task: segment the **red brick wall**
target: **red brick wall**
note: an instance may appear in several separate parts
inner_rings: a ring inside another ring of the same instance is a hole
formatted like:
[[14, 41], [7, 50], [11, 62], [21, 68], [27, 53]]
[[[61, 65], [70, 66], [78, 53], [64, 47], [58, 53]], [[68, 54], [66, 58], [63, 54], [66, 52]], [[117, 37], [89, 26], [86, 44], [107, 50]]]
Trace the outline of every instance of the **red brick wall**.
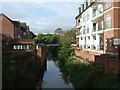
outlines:
[[77, 50], [76, 48], [75, 53], [76, 55], [82, 57], [82, 58], [86, 58], [90, 60], [88, 61], [95, 61], [95, 55], [99, 55], [103, 53], [101, 53], [92, 51], [81, 50]]
[[112, 59], [107, 57], [99, 56], [95, 56], [95, 62], [103, 65], [110, 68], [115, 70], [120, 71], [120, 61]]
[[120, 60], [120, 44], [118, 47], [118, 60]]
[[0, 23], [1, 26], [0, 27], [2, 27], [2, 34], [9, 35], [13, 38], [15, 37], [14, 34], [14, 26], [4, 15], [0, 15], [0, 16], [2, 19], [2, 26]]

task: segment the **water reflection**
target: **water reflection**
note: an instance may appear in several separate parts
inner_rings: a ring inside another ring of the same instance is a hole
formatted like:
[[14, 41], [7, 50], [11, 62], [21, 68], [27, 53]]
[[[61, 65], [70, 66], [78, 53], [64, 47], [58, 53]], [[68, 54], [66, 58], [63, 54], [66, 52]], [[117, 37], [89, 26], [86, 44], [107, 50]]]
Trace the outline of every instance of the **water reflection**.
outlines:
[[46, 51], [47, 57], [46, 61], [45, 70], [43, 71], [46, 71], [42, 73], [44, 73], [43, 77], [39, 82], [37, 87], [38, 89], [40, 88], [44, 89], [45, 88], [72, 88], [72, 89], [74, 88], [70, 80], [70, 77], [67, 69], [64, 64], [65, 63], [63, 59], [63, 61], [61, 60], [59, 60], [58, 56], [58, 52], [59, 48], [53, 47], [49, 47]]
[[[59, 68], [58, 67], [58, 61], [54, 61], [51, 60], [47, 61], [47, 70], [44, 75], [42, 84], [42, 88], [73, 88], [72, 82], [71, 84], [69, 80], [67, 80], [69, 78], [63, 77], [65, 76], [61, 73]], [[66, 78], [66, 81], [65, 79]]]

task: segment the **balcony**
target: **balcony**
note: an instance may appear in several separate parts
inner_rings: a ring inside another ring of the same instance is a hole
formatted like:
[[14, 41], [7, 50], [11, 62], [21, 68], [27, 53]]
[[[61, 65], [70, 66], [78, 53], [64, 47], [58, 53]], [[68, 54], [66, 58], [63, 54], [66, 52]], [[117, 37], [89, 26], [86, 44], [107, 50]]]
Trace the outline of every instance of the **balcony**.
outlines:
[[102, 43], [101, 45], [97, 45], [99, 51], [100, 50], [104, 50], [104, 45]]
[[93, 22], [97, 22], [99, 19], [103, 19], [103, 11], [102, 11], [98, 9], [97, 11], [94, 11], [92, 20]]
[[90, 49], [90, 45], [86, 45], [88, 46], [85, 48]]
[[92, 32], [96, 32], [96, 27], [93, 27]]
[[82, 35], [82, 31], [81, 33], [79, 30], [78, 35]]
[[99, 31], [103, 30], [102, 25], [99, 25], [98, 27], [98, 31]]
[[98, 9], [98, 10], [93, 13], [93, 17], [94, 17], [104, 12], [102, 12], [102, 11]]
[[83, 34], [86, 34], [85, 30], [83, 30]]
[[80, 21], [77, 26], [77, 28], [81, 28], [82, 27], [82, 23]]
[[94, 49], [95, 51], [96, 47], [95, 45], [91, 45], [91, 49]]
[[85, 33], [89, 33], [89, 28], [87, 28], [87, 32]]

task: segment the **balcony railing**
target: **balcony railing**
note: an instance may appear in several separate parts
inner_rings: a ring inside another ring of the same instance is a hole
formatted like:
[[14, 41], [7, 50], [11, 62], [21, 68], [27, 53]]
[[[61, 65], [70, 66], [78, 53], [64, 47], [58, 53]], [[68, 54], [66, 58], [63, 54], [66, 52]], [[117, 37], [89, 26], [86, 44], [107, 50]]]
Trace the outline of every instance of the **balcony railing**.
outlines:
[[90, 45], [86, 45], [88, 46], [85, 48], [90, 49]]
[[98, 10], [93, 13], [93, 17], [94, 17], [104, 12], [102, 12], [102, 11], [98, 9]]
[[104, 50], [104, 45], [102, 43], [101, 45], [97, 45], [99, 51], [100, 50]]
[[79, 30], [78, 35], [82, 35], [82, 31], [81, 33]]
[[83, 34], [86, 34], [85, 30], [83, 30]]
[[96, 27], [93, 27], [92, 32], [96, 32]]
[[96, 49], [96, 46], [95, 45], [91, 45], [91, 49]]
[[89, 28], [87, 28], [87, 33], [89, 33]]

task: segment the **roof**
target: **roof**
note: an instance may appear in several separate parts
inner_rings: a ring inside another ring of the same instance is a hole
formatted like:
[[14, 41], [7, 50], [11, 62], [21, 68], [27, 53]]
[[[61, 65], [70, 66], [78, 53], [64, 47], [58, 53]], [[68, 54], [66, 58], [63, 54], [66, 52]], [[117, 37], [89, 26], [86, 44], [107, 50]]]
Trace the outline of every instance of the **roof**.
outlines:
[[13, 21], [13, 22], [16, 27], [19, 27], [20, 23], [19, 21]]
[[24, 28], [26, 28], [26, 23], [24, 22], [20, 22], [20, 26]]
[[17, 27], [19, 27], [17, 26], [21, 23], [18, 21], [14, 21], [12, 20], [4, 14], [2, 12], [0, 15], [2, 15], [6, 17], [9, 21]]
[[83, 12], [82, 12], [75, 17], [76, 20], [77, 18], [78, 17], [89, 8], [89, 7], [93, 5], [93, 3], [97, 2], [97, 0], [96, 0], [90, 4], [84, 11], [83, 9]]

